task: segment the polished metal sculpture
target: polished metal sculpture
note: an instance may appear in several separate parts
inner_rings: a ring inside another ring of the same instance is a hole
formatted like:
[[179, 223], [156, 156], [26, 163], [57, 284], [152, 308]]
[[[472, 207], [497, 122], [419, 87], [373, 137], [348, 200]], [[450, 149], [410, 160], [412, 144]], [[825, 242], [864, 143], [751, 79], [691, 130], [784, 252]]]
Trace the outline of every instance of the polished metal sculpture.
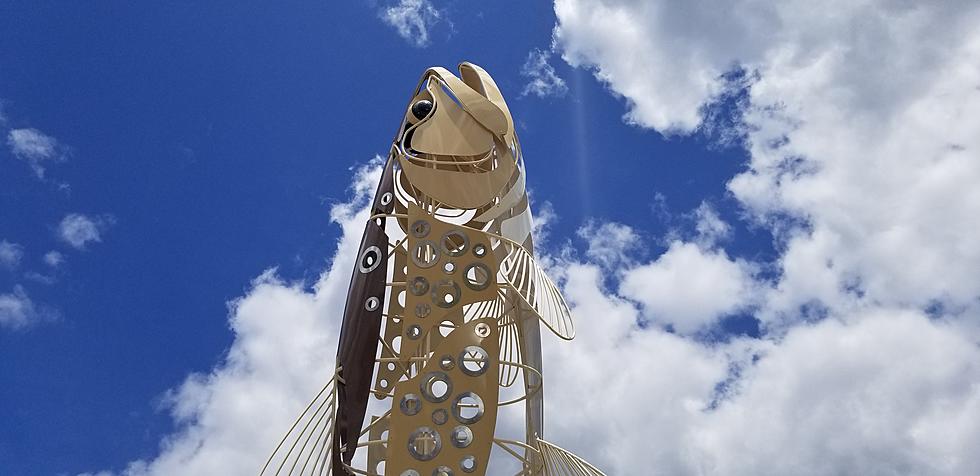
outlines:
[[[525, 189], [524, 163], [511, 114], [496, 84], [480, 66], [462, 62], [458, 77], [441, 67], [427, 69], [407, 107], [385, 165], [362, 240], [349, 291], [338, 348], [336, 372], [293, 425], [262, 469], [262, 474], [439, 476], [500, 474], [504, 467], [513, 467], [519, 475], [601, 475], [600, 470], [544, 439], [541, 325], [563, 339], [572, 340], [575, 331], [568, 307], [557, 287], [533, 258], [531, 214]], [[513, 408], [524, 414], [521, 434], [508, 438], [498, 424], [498, 413]], [[493, 460], [501, 469], [489, 469], [494, 446], [498, 455]], [[369, 407], [378, 407], [378, 413], [365, 422]]]

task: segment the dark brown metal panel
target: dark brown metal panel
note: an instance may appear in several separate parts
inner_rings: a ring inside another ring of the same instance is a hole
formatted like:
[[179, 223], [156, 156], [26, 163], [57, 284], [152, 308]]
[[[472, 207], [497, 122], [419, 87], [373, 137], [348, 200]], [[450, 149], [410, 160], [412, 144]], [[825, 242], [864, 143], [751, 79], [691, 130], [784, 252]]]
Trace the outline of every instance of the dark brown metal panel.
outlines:
[[[374, 199], [372, 210], [372, 214], [389, 214], [393, 212], [395, 200], [394, 193], [393, 170], [393, 166], [396, 160], [393, 157], [389, 156], [384, 168]], [[384, 220], [382, 220], [382, 229], [384, 229]]]
[[[339, 374], [335, 450], [346, 444], [346, 449], [343, 453], [343, 460], [349, 464], [353, 457], [362, 426], [370, 393], [372, 375], [378, 348], [387, 277], [388, 238], [382, 227], [372, 220], [368, 222], [362, 240], [350, 285], [338, 347], [337, 361], [341, 369]], [[344, 475], [343, 466], [336, 463], [339, 450], [335, 454], [334, 474]]]

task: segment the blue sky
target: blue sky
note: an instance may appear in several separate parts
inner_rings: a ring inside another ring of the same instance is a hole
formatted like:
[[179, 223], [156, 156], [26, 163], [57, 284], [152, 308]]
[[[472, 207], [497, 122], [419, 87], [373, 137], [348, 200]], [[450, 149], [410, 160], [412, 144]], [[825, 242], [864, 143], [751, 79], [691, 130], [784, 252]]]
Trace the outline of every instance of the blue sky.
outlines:
[[[822, 403], [853, 398], [856, 407], [922, 411], [913, 421], [884, 417], [883, 432], [864, 435], [880, 451], [864, 460], [843, 449], [829, 450], [840, 465], [813, 474], [858, 474], [900, 453], [921, 455], [904, 466], [919, 474], [954, 474], [972, 460], [958, 449], [978, 440], [977, 298], [976, 198], [965, 192], [977, 177], [970, 68], [976, 37], [967, 26], [977, 10], [966, 6], [907, 12], [884, 5], [846, 11], [815, 26], [802, 21], [802, 8], [697, 7], [649, 9], [635, 2], [493, 2], [493, 6], [457, 1], [406, 0], [337, 2], [218, 2], [195, 6], [106, 3], [6, 2], [0, 12], [0, 341], [0, 474], [74, 474], [104, 470], [165, 475], [166, 441], [183, 441], [188, 429], [203, 428], [216, 397], [189, 398], [187, 379], [196, 373], [217, 396], [231, 353], [255, 337], [237, 326], [243, 307], [270, 289], [292, 289], [315, 302], [329, 300], [326, 283], [344, 282], [344, 231], [357, 214], [340, 211], [365, 199], [355, 186], [371, 158], [386, 151], [406, 100], [426, 66], [472, 61], [488, 69], [503, 91], [519, 127], [534, 208], [547, 227], [543, 249], [579, 311], [575, 317], [603, 324], [569, 345], [607, 356], [609, 343], [629, 335], [631, 361], [647, 363], [622, 375], [646, 382], [664, 411], [647, 417], [665, 432], [710, 434], [705, 448], [671, 442], [672, 453], [690, 452], [749, 474], [763, 474], [731, 447], [739, 416], [812, 411]], [[798, 397], [766, 403], [767, 384], [796, 381], [774, 369], [804, 370], [806, 350], [839, 346], [840, 361], [826, 361], [826, 393], [814, 403]], [[832, 382], [853, 362], [869, 381], [886, 374], [876, 356], [912, 347], [935, 357], [942, 367], [867, 389]], [[948, 418], [930, 406], [945, 398], [967, 421], [954, 442], [934, 440], [930, 428]], [[882, 328], [900, 336], [877, 355], [848, 355], [848, 339], [876, 341]], [[585, 417], [556, 425], [574, 449], [592, 447], [580, 431], [597, 423]], [[634, 466], [599, 446], [589, 456], [617, 475]], [[825, 441], [815, 436], [779, 450], [801, 462]], [[875, 389], [919, 388], [920, 401], [877, 400]], [[691, 463], [663, 455], [655, 460], [671, 474], [695, 474]], [[878, 65], [867, 44], [895, 64], [877, 73], [878, 87], [860, 78]], [[694, 399], [711, 408], [688, 420], [667, 417]], [[910, 39], [945, 30], [940, 39], [908, 49], [901, 20]], [[886, 442], [888, 431], [917, 436], [908, 441]], [[278, 279], [252, 282], [272, 267]], [[786, 417], [773, 436], [799, 423]], [[559, 381], [554, 411], [565, 409]], [[744, 12], [739, 21], [725, 22], [729, 11]], [[279, 319], [274, 301], [266, 318]], [[761, 20], [769, 37], [752, 29]]]

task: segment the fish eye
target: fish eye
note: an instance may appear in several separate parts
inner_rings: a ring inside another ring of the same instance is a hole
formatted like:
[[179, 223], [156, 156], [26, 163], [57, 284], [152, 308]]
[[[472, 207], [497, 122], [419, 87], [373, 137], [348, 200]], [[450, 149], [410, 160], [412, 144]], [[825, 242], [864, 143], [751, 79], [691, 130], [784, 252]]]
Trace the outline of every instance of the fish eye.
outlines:
[[416, 119], [420, 120], [426, 117], [430, 113], [433, 108], [433, 103], [428, 100], [423, 99], [414, 103], [411, 108], [412, 113]]

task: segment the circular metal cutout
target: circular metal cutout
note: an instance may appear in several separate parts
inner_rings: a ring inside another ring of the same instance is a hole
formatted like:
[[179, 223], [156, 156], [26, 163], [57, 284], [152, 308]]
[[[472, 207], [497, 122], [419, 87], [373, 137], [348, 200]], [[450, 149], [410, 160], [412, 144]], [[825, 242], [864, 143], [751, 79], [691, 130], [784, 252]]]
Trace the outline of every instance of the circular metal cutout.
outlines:
[[473, 254], [478, 257], [482, 257], [486, 255], [487, 249], [485, 245], [481, 243], [479, 243], [473, 246]]
[[411, 393], [407, 393], [401, 400], [399, 406], [400, 410], [406, 415], [411, 416], [418, 414], [422, 407], [422, 402], [418, 395]]
[[430, 314], [431, 310], [431, 306], [425, 302], [417, 304], [415, 309], [415, 313], [418, 318], [425, 318]]
[[374, 311], [378, 309], [380, 305], [380, 301], [377, 297], [371, 296], [365, 302], [364, 308], [368, 311]]
[[407, 332], [407, 336], [412, 339], [416, 339], [420, 337], [422, 333], [421, 328], [416, 325], [412, 325], [408, 328]]
[[445, 424], [448, 420], [448, 412], [444, 409], [437, 409], [432, 412], [432, 420], [434, 424], [441, 425]]
[[452, 262], [446, 262], [443, 267], [443, 271], [447, 274], [452, 274], [455, 270], [455, 264]]
[[450, 308], [456, 305], [460, 298], [461, 294], [461, 290], [458, 284], [454, 281], [450, 279], [443, 279], [438, 284], [433, 287], [431, 294], [432, 301], [438, 306], [442, 308]]
[[481, 322], [475, 326], [474, 330], [475, 334], [479, 337], [484, 338], [488, 337], [491, 333], [491, 329], [490, 325], [484, 322]]
[[452, 356], [447, 354], [441, 357], [439, 365], [444, 370], [449, 371], [455, 367], [455, 363]]
[[468, 455], [463, 457], [460, 461], [460, 467], [464, 472], [469, 473], [475, 471], [477, 464], [475, 456]]
[[432, 476], [454, 476], [453, 471], [448, 467], [444, 466], [440, 466], [433, 470]]
[[491, 273], [489, 268], [483, 263], [476, 262], [471, 264], [466, 267], [463, 273], [464, 281], [467, 287], [473, 290], [478, 291], [486, 289], [491, 284]]
[[486, 372], [489, 366], [490, 362], [489, 354], [481, 347], [477, 346], [467, 346], [462, 351], [459, 358], [460, 366], [460, 370], [467, 375], [472, 376], [479, 376]]
[[423, 220], [416, 220], [411, 226], [411, 232], [414, 237], [419, 238], [425, 238], [429, 233], [431, 229], [431, 225], [427, 221]]
[[468, 237], [462, 232], [458, 230], [450, 230], [443, 235], [441, 241], [442, 251], [443, 251], [450, 256], [457, 257], [462, 256], [467, 250], [469, 243]]
[[408, 449], [411, 455], [416, 459], [422, 461], [428, 461], [434, 458], [438, 454], [441, 449], [441, 438], [438, 432], [427, 426], [419, 427], [410, 434], [408, 441]]
[[473, 440], [473, 432], [467, 426], [459, 425], [454, 428], [451, 434], [451, 441], [453, 445], [458, 448], [464, 448], [469, 446]]
[[384, 206], [385, 206], [391, 203], [393, 197], [391, 192], [385, 192], [381, 197], [380, 203]]
[[419, 472], [413, 469], [410, 469], [403, 471], [400, 476], [421, 476]]
[[429, 289], [429, 282], [425, 277], [419, 276], [414, 277], [410, 283], [409, 288], [413, 295], [420, 296], [425, 294]]
[[363, 251], [358, 262], [358, 268], [361, 273], [369, 273], [378, 267], [381, 261], [381, 251], [379, 247], [375, 246], [371, 246]]
[[452, 393], [452, 383], [448, 375], [442, 372], [428, 372], [422, 380], [420, 384], [420, 391], [425, 399], [435, 403], [446, 401]]
[[422, 268], [429, 268], [436, 264], [439, 260], [440, 252], [434, 243], [428, 240], [422, 240], [414, 245], [411, 255], [413, 262], [418, 266]]
[[444, 337], [448, 337], [449, 333], [450, 335], [456, 327], [452, 321], [448, 320], [444, 320], [439, 324], [438, 329], [440, 335]]
[[471, 424], [480, 420], [484, 413], [484, 405], [482, 399], [478, 394], [471, 392], [463, 392], [456, 397], [453, 402], [452, 407], [453, 416], [460, 422], [466, 424]]

